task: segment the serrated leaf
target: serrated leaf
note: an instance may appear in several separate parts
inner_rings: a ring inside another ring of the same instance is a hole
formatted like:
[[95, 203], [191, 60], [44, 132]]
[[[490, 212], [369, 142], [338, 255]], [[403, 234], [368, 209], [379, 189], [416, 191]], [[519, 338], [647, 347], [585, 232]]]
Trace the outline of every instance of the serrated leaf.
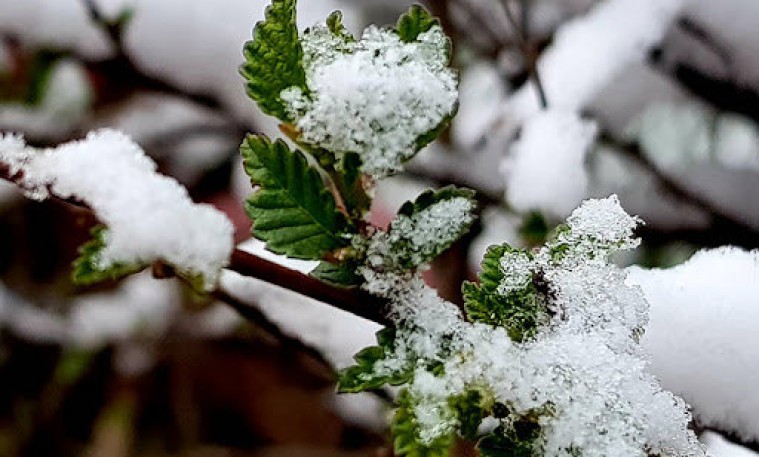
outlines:
[[392, 328], [386, 328], [379, 331], [376, 335], [378, 342], [378, 346], [371, 346], [364, 349], [354, 356], [355, 365], [342, 370], [338, 373], [338, 383], [337, 388], [339, 393], [354, 393], [381, 388], [386, 385], [398, 386], [409, 382], [413, 375], [413, 366], [409, 366], [395, 372], [389, 373], [385, 371], [378, 373], [376, 369], [376, 364], [385, 359], [394, 352], [396, 330]]
[[502, 426], [497, 427], [492, 433], [486, 436], [479, 441], [477, 447], [480, 452], [481, 457], [531, 457], [539, 455], [535, 447], [535, 443], [540, 436], [541, 431], [539, 425], [535, 422], [524, 420], [518, 420], [513, 423], [511, 428], [507, 429]]
[[449, 400], [449, 403], [455, 412], [459, 422], [459, 432], [465, 439], [474, 440], [477, 435], [479, 427], [485, 415], [482, 404], [483, 399], [481, 393], [475, 390], [470, 390], [462, 394]]
[[458, 109], [458, 104], [456, 104], [452, 113], [444, 118], [436, 127], [418, 138], [415, 143], [415, 149], [419, 151], [427, 146], [438, 138], [449, 126], [452, 120], [457, 113]]
[[326, 22], [327, 26], [331, 33], [337, 36], [342, 38], [346, 42], [354, 42], [355, 39], [351, 33], [347, 30], [342, 22], [342, 13], [339, 11], [334, 11], [328, 18]]
[[499, 293], [498, 289], [504, 277], [500, 263], [501, 259], [506, 253], [519, 251], [505, 244], [498, 246], [491, 246], [487, 251], [483, 259], [481, 271], [479, 275], [480, 283], [464, 282], [462, 289], [467, 317], [471, 320], [505, 328], [513, 341], [522, 342], [534, 336], [540, 326], [547, 318], [543, 298], [532, 281], [524, 289], [513, 291], [506, 295]]
[[267, 248], [273, 252], [295, 258], [317, 260], [322, 259], [326, 253], [348, 245], [348, 241], [342, 235], [349, 229], [345, 217], [337, 210], [334, 198], [328, 190], [317, 170], [309, 165], [304, 155], [299, 150], [292, 151], [281, 139], [273, 143], [263, 136], [248, 135], [241, 148], [245, 170], [254, 185], [260, 188], [246, 201], [246, 210], [254, 223], [253, 236], [267, 243]]
[[444, 435], [438, 438], [430, 444], [420, 443], [417, 423], [413, 408], [413, 399], [406, 388], [399, 394], [398, 401], [399, 406], [395, 413], [391, 427], [394, 441], [394, 450], [396, 455], [410, 457], [446, 457], [450, 456], [454, 441], [455, 435], [454, 433]]
[[353, 262], [346, 262], [338, 264], [323, 261], [309, 274], [313, 277], [331, 285], [345, 288], [357, 286], [363, 284], [363, 279], [356, 272], [357, 265]]
[[[405, 269], [415, 268], [421, 264], [432, 260], [449, 248], [462, 236], [467, 233], [475, 219], [474, 212], [476, 205], [473, 199], [475, 195], [473, 191], [450, 186], [436, 191], [430, 190], [423, 193], [413, 202], [406, 202], [400, 209], [396, 218], [391, 223], [391, 229], [392, 241], [389, 250], [393, 256], [393, 261]], [[471, 204], [469, 210], [462, 214], [448, 213], [428, 217], [437, 205], [463, 198]]]
[[439, 25], [439, 20], [431, 15], [426, 9], [419, 5], [413, 5], [409, 10], [399, 18], [396, 27], [397, 32], [402, 41], [408, 43], [416, 41], [419, 35], [428, 31], [436, 25]]
[[102, 268], [100, 257], [106, 246], [107, 228], [103, 226], [98, 226], [93, 228], [91, 233], [93, 238], [79, 248], [79, 256], [73, 263], [72, 276], [72, 280], [75, 284], [87, 286], [106, 281], [114, 280], [139, 272], [147, 266], [140, 264], [133, 264], [116, 263], [111, 265], [106, 268]]
[[272, 0], [265, 13], [265, 19], [256, 25], [253, 34], [253, 39], [245, 44], [244, 49], [245, 62], [240, 71], [245, 80], [248, 95], [257, 102], [263, 112], [276, 117], [285, 122], [293, 122], [280, 93], [285, 89], [292, 87], [300, 88], [304, 93], [308, 93], [305, 72], [303, 65], [303, 51], [299, 40], [296, 19], [296, 0]]

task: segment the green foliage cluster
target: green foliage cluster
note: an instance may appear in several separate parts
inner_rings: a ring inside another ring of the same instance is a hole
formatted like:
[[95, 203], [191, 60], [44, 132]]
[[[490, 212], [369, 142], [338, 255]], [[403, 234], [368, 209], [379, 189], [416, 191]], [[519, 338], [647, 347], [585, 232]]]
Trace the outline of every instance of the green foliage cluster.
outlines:
[[[264, 112], [276, 117], [283, 123], [280, 129], [303, 150], [291, 149], [281, 140], [272, 142], [262, 136], [249, 135], [241, 147], [246, 171], [256, 189], [246, 203], [246, 210], [254, 223], [253, 235], [266, 243], [267, 249], [294, 258], [323, 261], [312, 275], [326, 282], [343, 287], [360, 286], [363, 280], [355, 271], [364, 261], [365, 250], [356, 247], [372, 235], [367, 222], [371, 201], [372, 180], [361, 172], [361, 159], [356, 153], [339, 153], [314, 147], [301, 141], [281, 98], [282, 90], [295, 87], [305, 94], [309, 93], [304, 70], [304, 55], [296, 23], [296, 0], [274, 0], [266, 10], [265, 19], [256, 25], [252, 39], [244, 47], [245, 62], [241, 70], [249, 95]], [[415, 6], [399, 20], [396, 31], [403, 41], [410, 42], [439, 23], [420, 6]], [[473, 192], [450, 188], [442, 191], [425, 193], [415, 202], [407, 202], [398, 216], [411, 216], [437, 203], [457, 197], [473, 198]], [[344, 26], [340, 12], [334, 12], [326, 21], [328, 29], [344, 43], [356, 40]], [[431, 260], [449, 247], [452, 241], [435, 246], [423, 261]], [[406, 259], [403, 268], [414, 269], [420, 264]], [[437, 134], [420, 138], [418, 144], [428, 144]], [[462, 234], [469, 228], [461, 227]]]

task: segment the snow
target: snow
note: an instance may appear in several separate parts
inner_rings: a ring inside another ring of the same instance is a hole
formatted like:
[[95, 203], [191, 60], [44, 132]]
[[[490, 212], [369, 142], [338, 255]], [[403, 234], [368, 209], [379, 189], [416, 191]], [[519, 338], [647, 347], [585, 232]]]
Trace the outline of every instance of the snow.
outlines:
[[448, 68], [448, 41], [440, 27], [435, 26], [412, 43], [403, 43], [395, 32], [371, 26], [365, 31], [360, 41], [348, 43], [338, 39], [323, 26], [316, 26], [303, 36], [304, 60], [310, 94], [304, 95], [300, 88], [293, 87], [283, 91], [282, 98], [288, 105], [304, 141], [336, 153], [356, 152], [360, 155], [365, 172], [380, 178], [401, 170], [402, 163], [413, 156], [417, 139], [435, 128], [454, 111], [457, 100], [457, 79], [453, 71]]
[[571, 112], [551, 109], [537, 114], [526, 121], [523, 127], [520, 139], [511, 147], [511, 155], [502, 162], [502, 170], [506, 183], [506, 201], [515, 209], [523, 212], [538, 210], [553, 218], [561, 219], [567, 216], [586, 196], [588, 179], [585, 168], [586, 154], [595, 140], [596, 128], [594, 123], [583, 119]]
[[366, 253], [369, 265], [374, 269], [404, 270], [410, 264], [419, 265], [433, 257], [443, 247], [450, 246], [461, 236], [464, 228], [470, 226], [474, 220], [475, 202], [465, 197], [457, 197], [441, 201], [410, 216], [400, 214], [393, 219], [388, 232], [379, 231], [370, 238]]
[[661, 380], [664, 386], [682, 396], [691, 404], [695, 416], [702, 425], [733, 432], [748, 440], [759, 440], [759, 395], [756, 388], [759, 383], [759, 358], [756, 328], [759, 314], [759, 251], [748, 252], [737, 248], [726, 247], [698, 252], [688, 261], [674, 268], [662, 270], [629, 269], [629, 282], [640, 286], [651, 305], [650, 325], [641, 343], [652, 355], [651, 369]]
[[[511, 340], [504, 328], [463, 321], [456, 306], [443, 300], [416, 275], [359, 269], [367, 281], [364, 289], [390, 300], [398, 332], [393, 355], [375, 365], [376, 373], [388, 375], [416, 365], [414, 378], [409, 387], [421, 443], [429, 443], [456, 428], [456, 418], [447, 399], [473, 388], [484, 390], [484, 396], [505, 403], [512, 413], [503, 423], [538, 412], [542, 435], [535, 445], [543, 456], [581, 455], [586, 456], [706, 455], [687, 426], [690, 419], [685, 402], [662, 389], [657, 380], [648, 372], [646, 357], [637, 342], [646, 323], [648, 306], [638, 288], [626, 286], [624, 272], [606, 262], [611, 251], [636, 246], [630, 232], [640, 221], [625, 214], [615, 196], [604, 200], [589, 201], [573, 213], [560, 236], [532, 256], [521, 256], [514, 265], [511, 252], [502, 261], [504, 280], [502, 291], [509, 295], [526, 278], [541, 272], [552, 292], [541, 299], [554, 316], [542, 326], [536, 337], [521, 343]], [[427, 367], [443, 364], [443, 369], [433, 374]], [[539, 412], [550, 405], [550, 414]], [[588, 249], [595, 242], [596, 250]]]
[[156, 165], [139, 147], [123, 134], [108, 129], [89, 134], [85, 140], [66, 144], [57, 148], [38, 151], [31, 148], [19, 149], [19, 139], [7, 139], [0, 143], [0, 160], [9, 165], [13, 173], [22, 172], [20, 186], [25, 189], [29, 197], [40, 200], [48, 198], [51, 194], [64, 199], [74, 198], [87, 204], [107, 227], [106, 246], [98, 259], [103, 270], [117, 263], [142, 264], [162, 260], [189, 274], [201, 275], [206, 288], [212, 288], [221, 270], [226, 264], [233, 248], [233, 225], [223, 214], [209, 205], [194, 204], [184, 188], [174, 180], [156, 173]]
[[[260, 113], [247, 96], [238, 69], [242, 61], [242, 44], [250, 38], [255, 23], [263, 18], [263, 13], [270, 0], [160, 0], [96, 0], [108, 17], [114, 17], [126, 8], [131, 8], [133, 14], [126, 36], [127, 48], [140, 68], [147, 73], [168, 81], [190, 92], [208, 93], [219, 99], [229, 112], [241, 119], [255, 123], [269, 133], [276, 133], [276, 124]], [[112, 52], [105, 36], [89, 19], [80, 0], [0, 0], [0, 31], [19, 38], [25, 46], [39, 48], [72, 49], [78, 54], [93, 59], [105, 58]], [[299, 1], [298, 24], [303, 27], [325, 19], [333, 10], [343, 10], [349, 26], [362, 17], [354, 3], [334, 0]]]
[[755, 457], [759, 454], [741, 446], [731, 443], [717, 433], [711, 432], [706, 432], [700, 436], [700, 438], [710, 453], [715, 457]]

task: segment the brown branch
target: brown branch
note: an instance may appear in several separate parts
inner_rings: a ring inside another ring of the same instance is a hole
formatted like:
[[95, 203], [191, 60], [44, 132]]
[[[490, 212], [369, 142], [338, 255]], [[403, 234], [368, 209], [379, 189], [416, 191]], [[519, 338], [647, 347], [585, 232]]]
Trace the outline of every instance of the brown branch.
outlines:
[[511, 25], [514, 30], [519, 42], [520, 48], [529, 74], [532, 79], [536, 89], [541, 107], [546, 110], [549, 104], [545, 89], [537, 65], [538, 55], [529, 39], [528, 22], [528, 8], [525, 1], [521, 3], [522, 9], [521, 23], [515, 16], [511, 8], [508, 0], [502, 0], [502, 6]]
[[[612, 145], [626, 156], [632, 159], [654, 177], [658, 186], [672, 197], [684, 203], [694, 207], [706, 213], [712, 221], [712, 226], [710, 232], [725, 233], [724, 239], [729, 243], [747, 247], [756, 247], [759, 242], [759, 229], [725, 212], [719, 207], [698, 193], [689, 189], [659, 169], [657, 165], [641, 150], [639, 145], [633, 143], [621, 144], [613, 139], [608, 135], [602, 135], [600, 141]], [[710, 233], [708, 237], [701, 237], [702, 242], [715, 235]]]
[[102, 76], [99, 80], [105, 85], [99, 92], [102, 98], [99, 102], [109, 104], [120, 101], [136, 91], [154, 92], [184, 99], [217, 112], [223, 113], [229, 120], [235, 129], [247, 128], [237, 118], [229, 113], [221, 101], [207, 93], [192, 92], [146, 73], [137, 65], [128, 51], [124, 38], [128, 21], [118, 22], [111, 21], [104, 16], [96, 4], [94, 0], [82, 0], [92, 22], [105, 33], [114, 49], [114, 55], [104, 60], [92, 60], [85, 58], [79, 58], [87, 70], [96, 75]]
[[383, 325], [392, 325], [387, 316], [387, 303], [379, 298], [359, 289], [348, 289], [331, 286], [314, 278], [283, 266], [238, 249], [234, 251], [230, 259], [229, 270], [270, 283], [299, 294], [325, 303], [342, 310]]
[[285, 333], [277, 324], [272, 321], [259, 309], [234, 297], [230, 294], [221, 290], [217, 290], [211, 295], [216, 299], [226, 304], [236, 311], [243, 319], [259, 328], [278, 341], [282, 347], [283, 350], [298, 354], [304, 354], [312, 358], [330, 371], [334, 371], [335, 367], [325, 358], [322, 352], [309, 345], [305, 344], [298, 338]]

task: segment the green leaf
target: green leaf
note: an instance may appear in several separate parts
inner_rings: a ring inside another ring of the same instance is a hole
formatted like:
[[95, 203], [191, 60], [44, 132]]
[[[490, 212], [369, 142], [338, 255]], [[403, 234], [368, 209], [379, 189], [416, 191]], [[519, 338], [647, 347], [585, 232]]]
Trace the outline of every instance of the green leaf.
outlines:
[[459, 432], [465, 439], [474, 440], [477, 436], [479, 427], [485, 415], [482, 404], [483, 400], [481, 393], [476, 390], [471, 390], [448, 401], [456, 413], [459, 423]]
[[512, 427], [508, 428], [501, 426], [497, 427], [493, 432], [479, 441], [477, 447], [480, 452], [481, 457], [531, 457], [539, 455], [535, 447], [535, 443], [540, 436], [540, 427], [537, 423], [527, 420], [519, 420], [513, 423]]
[[338, 393], [354, 393], [381, 388], [386, 385], [398, 386], [409, 382], [413, 375], [413, 366], [408, 366], [395, 372], [389, 373], [385, 372], [377, 373], [375, 368], [377, 363], [385, 359], [394, 352], [396, 330], [392, 328], [384, 328], [377, 333], [378, 346], [367, 347], [355, 355], [354, 359], [358, 364], [342, 370], [338, 373]]
[[534, 336], [541, 325], [547, 320], [544, 296], [537, 288], [534, 280], [522, 290], [513, 291], [507, 295], [499, 294], [498, 289], [504, 277], [500, 263], [501, 258], [508, 252], [519, 252], [505, 244], [498, 246], [491, 246], [486, 253], [483, 260], [478, 284], [467, 282], [463, 284], [462, 289], [467, 315], [470, 320], [489, 324], [504, 327], [512, 340], [522, 342]]
[[458, 102], [451, 113], [447, 116], [434, 128], [425, 134], [416, 139], [415, 144], [415, 149], [419, 151], [427, 146], [434, 141], [446, 130], [457, 113], [458, 109]]
[[399, 406], [394, 416], [392, 426], [392, 432], [394, 440], [394, 450], [396, 455], [410, 457], [447, 457], [451, 455], [452, 447], [454, 443], [455, 434], [443, 435], [430, 444], [420, 443], [417, 423], [413, 408], [413, 399], [406, 388], [400, 394], [398, 398]]
[[143, 264], [133, 264], [115, 263], [106, 268], [101, 267], [100, 257], [106, 246], [107, 228], [103, 226], [96, 226], [91, 232], [93, 239], [83, 245], [79, 249], [79, 257], [73, 262], [72, 281], [78, 285], [91, 285], [105, 281], [114, 280], [139, 272], [147, 266]]
[[[393, 262], [404, 269], [410, 269], [432, 260], [448, 249], [462, 236], [467, 233], [475, 219], [474, 211], [477, 207], [473, 199], [475, 195], [474, 191], [449, 186], [436, 191], [430, 190], [423, 193], [413, 202], [406, 202], [400, 209], [397, 216], [391, 224], [392, 243], [390, 250], [393, 256]], [[471, 203], [471, 209], [463, 215], [447, 214], [428, 217], [424, 214], [433, 211], [435, 206], [462, 197]], [[450, 220], [439, 220], [448, 216]]]
[[410, 10], [400, 17], [396, 26], [396, 30], [401, 40], [407, 43], [416, 41], [419, 35], [426, 32], [439, 23], [438, 19], [432, 16], [426, 9], [419, 5], [413, 5]]
[[526, 215], [519, 228], [519, 233], [522, 239], [530, 246], [540, 246], [546, 242], [550, 231], [548, 224], [543, 215], [537, 211], [533, 211]]
[[357, 286], [363, 284], [363, 279], [356, 273], [357, 263], [349, 261], [338, 264], [323, 261], [309, 274], [313, 277], [334, 286], [347, 288]]
[[283, 90], [292, 87], [300, 88], [304, 93], [308, 93], [305, 72], [303, 65], [303, 51], [299, 40], [296, 19], [296, 0], [272, 0], [271, 5], [266, 9], [265, 19], [256, 25], [253, 34], [253, 40], [246, 43], [244, 49], [245, 62], [240, 71], [245, 80], [248, 95], [257, 102], [261, 110], [286, 122], [293, 121], [280, 95]]
[[355, 38], [353, 36], [345, 27], [342, 22], [342, 13], [339, 11], [334, 11], [328, 18], [326, 22], [327, 26], [331, 33], [339, 37], [343, 38], [344, 41], [349, 43], [351, 42], [355, 42]]
[[318, 171], [309, 165], [304, 155], [299, 151], [292, 151], [281, 139], [273, 143], [263, 136], [249, 135], [243, 143], [241, 149], [245, 169], [253, 184], [260, 187], [246, 202], [246, 210], [254, 223], [253, 236], [267, 243], [267, 248], [273, 252], [295, 258], [318, 260], [323, 258], [326, 253], [348, 245], [348, 240], [343, 236], [349, 228], [345, 218], [336, 208], [334, 197], [327, 189]]

